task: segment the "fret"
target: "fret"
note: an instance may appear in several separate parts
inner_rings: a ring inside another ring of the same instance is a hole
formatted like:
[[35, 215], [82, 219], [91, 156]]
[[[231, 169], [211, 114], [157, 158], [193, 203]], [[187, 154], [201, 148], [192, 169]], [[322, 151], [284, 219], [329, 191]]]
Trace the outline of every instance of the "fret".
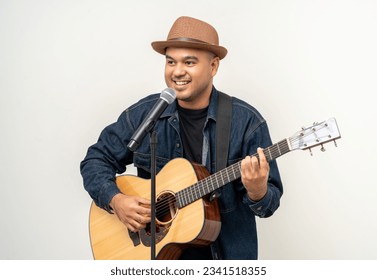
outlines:
[[202, 181], [201, 180], [198, 184], [196, 195], [196, 199], [197, 199], [204, 196], [206, 194], [205, 191], [204, 186]]
[[183, 199], [182, 192], [178, 192], [182, 195], [179, 195], [180, 199], [179, 198], [180, 202], [181, 207], [185, 206], [184, 205]]
[[196, 197], [199, 197], [198, 194], [199, 187], [200, 183], [198, 183], [194, 186], [196, 187], [192, 189], [190, 193], [190, 203], [191, 203], [197, 199]]
[[185, 204], [190, 204], [191, 202], [190, 195], [193, 189], [194, 189], [196, 185], [195, 183], [194, 188], [187, 188], [186, 195], [186, 199], [187, 203]]
[[[233, 172], [233, 178], [235, 179], [236, 178], [236, 174], [235, 173], [234, 168], [231, 168]], [[232, 165], [232, 167], [233, 167], [233, 166]]]
[[[268, 161], [269, 161], [273, 160], [290, 151], [288, 144], [287, 139], [285, 139], [278, 143], [273, 145], [265, 150], [265, 155]], [[258, 154], [256, 154], [254, 155], [258, 157]]]
[[[190, 193], [189, 191], [189, 199], [190, 203], [191, 203], [196, 200], [194, 200], [195, 189], [194, 187], [194, 189], [191, 189]], [[196, 189], [197, 189], [198, 184], [196, 184]]]
[[[198, 181], [197, 187], [195, 193], [195, 200], [205, 195], [205, 193], [203, 187], [203, 183], [201, 180], [199, 183]], [[200, 193], [203, 192], [203, 194]]]
[[201, 197], [205, 195], [204, 188], [204, 187], [202, 183], [200, 183], [200, 187], [198, 189], [199, 197]]
[[229, 172], [227, 171], [225, 172], [227, 176], [228, 182], [231, 182], [229, 175]]
[[224, 173], [224, 169], [223, 171], [219, 173], [220, 177], [222, 181], [222, 185], [223, 185], [227, 184], [224, 182], [223, 174], [221, 173]]
[[269, 147], [267, 150], [269, 153], [270, 158], [267, 160], [271, 160], [273, 158], [271, 154], [271, 150]]
[[216, 181], [216, 185], [220, 185], [219, 184], [217, 176], [213, 175], [210, 177], [214, 177], [214, 178]]
[[235, 170], [234, 172], [234, 176], [233, 180], [237, 179], [241, 177], [241, 161], [239, 161], [239, 162], [233, 165], [233, 170]]
[[276, 159], [276, 157], [278, 153], [277, 154], [277, 149], [278, 145], [277, 144], [273, 146], [274, 148], [271, 158], [268, 160], [270, 161], [274, 159], [275, 157]]
[[182, 208], [183, 206], [182, 195], [182, 191], [178, 191], [176, 194], [177, 199], [178, 203], [178, 208]]
[[180, 208], [181, 208], [182, 203], [181, 202], [181, 196], [179, 195], [179, 191], [176, 195], [177, 207]]
[[186, 198], [187, 200], [186, 194], [188, 190], [188, 188], [185, 189], [181, 191], [184, 191], [182, 192], [184, 205], [187, 205], [188, 204]]
[[208, 180], [203, 181], [206, 183], [207, 189], [207, 193], [211, 192], [210, 191], [209, 187]]
[[195, 183], [194, 188], [192, 188], [188, 189], [187, 196], [187, 201], [188, 203], [186, 204], [189, 204], [193, 202], [192, 197], [193, 192], [197, 186], [197, 183], [196, 185]]

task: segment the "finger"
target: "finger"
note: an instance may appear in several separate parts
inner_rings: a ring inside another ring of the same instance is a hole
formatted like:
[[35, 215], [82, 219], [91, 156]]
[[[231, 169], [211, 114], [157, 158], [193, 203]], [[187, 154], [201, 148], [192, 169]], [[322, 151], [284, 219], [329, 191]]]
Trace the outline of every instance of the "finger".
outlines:
[[262, 148], [258, 148], [257, 153], [258, 151], [259, 161], [259, 167], [265, 169], [265, 168], [267, 164], [267, 160], [264, 153]]
[[144, 219], [140, 218], [140, 219], [134, 221], [133, 226], [137, 231], [142, 229], [146, 228], [147, 223]]
[[135, 232], [143, 228], [142, 224], [140, 223], [136, 220], [132, 220], [129, 224], [130, 224], [130, 226], [134, 232]]
[[258, 148], [258, 154], [260, 158], [260, 168], [265, 170], [265, 172], [269, 172], [269, 165], [266, 157], [262, 148]]
[[254, 155], [251, 159], [251, 161], [252, 169], [255, 170], [259, 169], [260, 163], [259, 164], [259, 159], [255, 156]]
[[147, 199], [140, 197], [139, 196], [137, 200], [139, 204], [140, 205], [144, 205], [148, 207], [151, 205], [151, 201]]
[[143, 215], [138, 215], [138, 218], [137, 216], [136, 221], [140, 224], [144, 224], [144, 225], [150, 222], [150, 217]]
[[141, 214], [144, 218], [145, 220], [145, 218], [150, 219], [151, 215], [151, 213], [140, 213], [140, 216]]
[[264, 150], [263, 149], [259, 147], [257, 150], [258, 156], [259, 156], [259, 160], [264, 162], [267, 161], [266, 157], [264, 153]]
[[257, 156], [252, 156], [251, 159], [250, 171], [253, 177], [254, 175], [255, 177], [255, 174], [259, 171], [260, 165], [259, 160]]
[[143, 206], [139, 206], [139, 208], [137, 208], [137, 214], [139, 214], [145, 216], [149, 216], [151, 215], [151, 211], [150, 207], [148, 208], [147, 208]]
[[137, 226], [137, 225], [133, 220], [129, 220], [127, 221], [122, 221], [125, 226], [132, 232], [136, 232], [138, 231]]
[[251, 162], [251, 158], [250, 156], [246, 156], [241, 162], [241, 173], [245, 176], [250, 173], [250, 166], [252, 165]]
[[128, 227], [132, 232], [136, 232], [139, 231], [139, 224], [135, 222], [131, 223], [133, 224], [130, 223]]

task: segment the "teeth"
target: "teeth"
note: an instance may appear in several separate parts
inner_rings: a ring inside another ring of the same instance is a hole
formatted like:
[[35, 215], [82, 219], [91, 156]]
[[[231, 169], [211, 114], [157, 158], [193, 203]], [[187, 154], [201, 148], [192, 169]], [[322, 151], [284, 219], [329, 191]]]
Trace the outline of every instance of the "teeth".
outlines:
[[175, 83], [178, 85], [185, 85], [189, 82], [184, 82], [176, 81]]

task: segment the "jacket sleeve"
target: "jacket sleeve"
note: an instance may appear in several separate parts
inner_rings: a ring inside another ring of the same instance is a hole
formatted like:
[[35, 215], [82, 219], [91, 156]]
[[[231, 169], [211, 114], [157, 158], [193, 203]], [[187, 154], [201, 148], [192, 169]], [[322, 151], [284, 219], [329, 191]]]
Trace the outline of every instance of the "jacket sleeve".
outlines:
[[[247, 204], [254, 214], [262, 218], [268, 217], [272, 215], [277, 210], [280, 205], [280, 199], [283, 193], [283, 187], [278, 168], [276, 160], [269, 161], [270, 169], [269, 176], [267, 184], [267, 193], [262, 199], [258, 201], [254, 201], [250, 199], [246, 192], [243, 198], [243, 203]], [[247, 146], [252, 148], [248, 152], [249, 156], [250, 155], [255, 153], [258, 147], [266, 148], [272, 145], [272, 144], [267, 124], [264, 121], [249, 137], [250, 144]]]
[[80, 169], [83, 179], [84, 187], [96, 204], [98, 206], [110, 212], [111, 210], [109, 204], [114, 195], [121, 192], [117, 186], [116, 187], [115, 178], [116, 174], [124, 173], [126, 169], [126, 165], [131, 163], [132, 154], [127, 147], [129, 136], [131, 130], [128, 124], [127, 119], [126, 110], [120, 116], [116, 122], [106, 127], [101, 133], [97, 142], [88, 148], [87, 154], [80, 164]]

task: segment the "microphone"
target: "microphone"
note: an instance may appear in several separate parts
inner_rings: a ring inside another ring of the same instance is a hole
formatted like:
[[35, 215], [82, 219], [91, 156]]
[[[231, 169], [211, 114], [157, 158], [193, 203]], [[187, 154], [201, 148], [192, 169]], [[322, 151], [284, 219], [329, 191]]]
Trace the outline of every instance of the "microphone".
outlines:
[[134, 133], [127, 147], [132, 151], [135, 151], [145, 136], [154, 126], [157, 120], [169, 104], [170, 104], [176, 99], [176, 94], [174, 90], [170, 88], [167, 88], [162, 91], [160, 95], [160, 99], [158, 100], [150, 111], [147, 116], [142, 123]]

